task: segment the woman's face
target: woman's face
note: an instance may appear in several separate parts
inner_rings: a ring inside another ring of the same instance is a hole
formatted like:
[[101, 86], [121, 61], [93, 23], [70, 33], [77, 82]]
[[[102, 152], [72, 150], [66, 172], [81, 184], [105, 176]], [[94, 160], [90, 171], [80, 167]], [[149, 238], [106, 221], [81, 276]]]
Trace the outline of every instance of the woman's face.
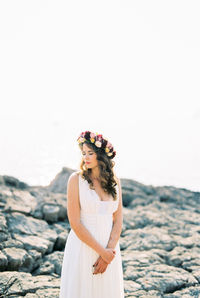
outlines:
[[97, 155], [94, 150], [89, 147], [84, 143], [82, 149], [82, 153], [83, 159], [87, 168], [93, 168], [97, 166], [98, 164]]

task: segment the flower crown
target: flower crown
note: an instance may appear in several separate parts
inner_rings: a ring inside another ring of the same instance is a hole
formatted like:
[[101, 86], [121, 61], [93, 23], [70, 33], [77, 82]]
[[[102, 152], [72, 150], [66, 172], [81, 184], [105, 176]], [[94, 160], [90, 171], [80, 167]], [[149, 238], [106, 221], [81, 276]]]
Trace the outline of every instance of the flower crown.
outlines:
[[95, 146], [104, 150], [104, 151], [110, 159], [114, 158], [116, 154], [116, 151], [115, 151], [113, 146], [106, 138], [101, 135], [103, 134], [94, 133], [89, 131], [85, 131], [80, 134], [77, 140], [78, 142], [78, 144], [84, 143], [85, 141], [89, 141], [89, 142], [94, 144]]

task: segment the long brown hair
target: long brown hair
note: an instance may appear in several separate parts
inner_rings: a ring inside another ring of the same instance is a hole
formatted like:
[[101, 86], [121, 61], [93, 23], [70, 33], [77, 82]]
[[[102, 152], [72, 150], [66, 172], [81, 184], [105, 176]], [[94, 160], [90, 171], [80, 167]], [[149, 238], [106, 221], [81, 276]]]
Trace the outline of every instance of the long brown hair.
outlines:
[[[100, 175], [100, 184], [102, 188], [103, 188], [105, 192], [112, 195], [114, 200], [117, 200], [117, 194], [115, 186], [117, 185], [117, 178], [114, 172], [113, 168], [115, 164], [115, 162], [108, 157], [105, 153], [100, 150], [93, 144], [86, 141], [83, 143], [78, 144], [82, 152], [83, 148], [84, 143], [93, 150], [97, 155], [98, 164]], [[82, 177], [83, 178], [89, 182], [90, 188], [94, 187], [93, 183], [90, 177], [91, 177], [92, 169], [88, 168], [85, 167], [85, 163], [83, 157], [80, 163], [80, 173]]]

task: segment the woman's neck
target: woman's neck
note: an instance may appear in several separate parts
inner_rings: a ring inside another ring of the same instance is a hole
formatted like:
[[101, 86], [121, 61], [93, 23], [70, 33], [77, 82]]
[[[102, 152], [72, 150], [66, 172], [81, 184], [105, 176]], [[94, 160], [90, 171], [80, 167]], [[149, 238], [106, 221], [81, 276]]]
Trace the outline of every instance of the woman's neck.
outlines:
[[95, 180], [99, 180], [99, 175], [100, 177], [99, 173], [100, 175], [98, 167], [96, 167], [92, 169], [91, 178]]

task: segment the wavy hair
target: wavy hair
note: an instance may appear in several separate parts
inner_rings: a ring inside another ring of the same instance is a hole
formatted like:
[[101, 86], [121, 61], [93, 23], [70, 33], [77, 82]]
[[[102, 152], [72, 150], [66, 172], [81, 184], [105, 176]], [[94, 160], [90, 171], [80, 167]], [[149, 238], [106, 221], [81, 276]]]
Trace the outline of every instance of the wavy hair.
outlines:
[[[116, 163], [112, 160], [103, 152], [93, 144], [89, 142], [85, 141], [86, 142], [78, 144], [82, 152], [83, 148], [84, 143], [93, 150], [97, 155], [96, 157], [98, 162], [98, 166], [100, 174], [100, 184], [106, 193], [111, 194], [115, 202], [116, 199], [117, 201], [117, 194], [115, 186], [117, 185], [117, 178], [114, 172], [113, 168], [115, 164]], [[83, 178], [88, 181], [89, 185], [92, 190], [94, 186], [92, 181], [90, 178], [91, 172], [92, 174], [92, 169], [85, 167], [85, 163], [82, 156], [82, 159], [79, 166], [80, 168], [80, 173], [82, 177]]]

